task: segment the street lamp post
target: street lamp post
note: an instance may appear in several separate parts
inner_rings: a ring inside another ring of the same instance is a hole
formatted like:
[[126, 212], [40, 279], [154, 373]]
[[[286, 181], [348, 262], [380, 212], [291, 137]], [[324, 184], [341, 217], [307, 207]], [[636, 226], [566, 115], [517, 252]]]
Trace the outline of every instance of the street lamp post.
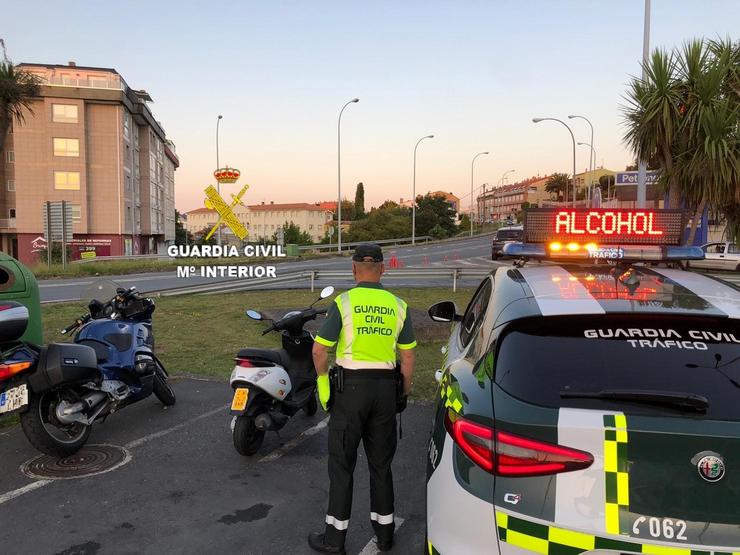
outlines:
[[[216, 169], [220, 169], [219, 150], [219, 130], [220, 122], [223, 117], [220, 113], [217, 117], [216, 134], [216, 156], [217, 160]], [[222, 245], [221, 228], [220, 224], [217, 230], [217, 243], [220, 247], [221, 243]], [[220, 197], [220, 182], [217, 181], [217, 191]]]
[[[642, 81], [644, 82], [647, 78], [647, 65], [649, 57], [650, 29], [651, 0], [645, 0], [644, 11], [643, 46], [642, 67]], [[645, 208], [647, 203], [646, 194], [646, 179], [647, 165], [645, 160], [638, 160], [638, 181], [636, 195], [636, 204], [637, 208]]]
[[487, 151], [478, 153], [474, 156], [471, 162], [471, 185], [470, 194], [471, 198], [470, 223], [470, 236], [473, 237], [473, 225], [474, 203], [473, 193], [474, 177], [474, 165], [475, 161], [479, 156], [483, 155], [487, 155], [490, 153]]
[[[503, 173], [499, 182], [499, 187], [503, 187], [504, 181], [507, 175], [515, 171], [514, 168]], [[499, 210], [503, 209], [502, 208], [503, 202], [503, 194], [501, 194], [500, 197], [501, 202], [500, 203]]]
[[[572, 131], [570, 127], [563, 121], [559, 119], [547, 117], [548, 118], [532, 118], [533, 123], [538, 123], [542, 121], [554, 121], [558, 122], [567, 128], [572, 138], [573, 154], [573, 176], [572, 180], [573, 186], [573, 206], [575, 206], [576, 195], [575, 186], [576, 164], [576, 142]], [[564, 199], [567, 206], [567, 191], [566, 189], [565, 199]]]
[[[594, 148], [593, 147], [592, 143], [578, 142], [577, 144], [581, 146], [588, 146], [590, 149], [590, 154], [594, 161], [596, 160], [596, 152]], [[591, 190], [593, 185], [593, 180], [591, 177], [588, 191], [588, 195], [587, 197], [589, 201], [591, 200], [591, 196], [592, 192]]]
[[425, 139], [430, 139], [435, 137], [431, 134], [420, 138], [416, 143], [414, 148], [413, 163], [413, 175], [412, 198], [412, 246], [415, 245], [415, 223], [416, 201], [415, 203], [416, 195], [415, 191], [416, 185], [416, 161], [417, 149], [420, 143]]
[[338, 190], [337, 213], [338, 250], [341, 255], [341, 247], [342, 243], [341, 236], [341, 116], [346, 107], [350, 104], [359, 102], [359, 98], [353, 98], [353, 99], [344, 104], [339, 113], [337, 131], [338, 129], [338, 141], [337, 145], [338, 159]]
[[589, 153], [589, 177], [588, 200], [590, 200], [591, 189], [593, 184], [593, 177], [592, 173], [595, 169], [596, 163], [595, 151], [593, 149], [593, 145], [594, 141], [593, 134], [594, 136], [593, 126], [589, 119], [584, 116], [578, 115], [569, 115], [567, 118], [572, 119], [576, 118], [585, 120], [588, 124], [590, 128], [591, 133], [590, 142], [588, 143], [591, 148], [592, 152]]

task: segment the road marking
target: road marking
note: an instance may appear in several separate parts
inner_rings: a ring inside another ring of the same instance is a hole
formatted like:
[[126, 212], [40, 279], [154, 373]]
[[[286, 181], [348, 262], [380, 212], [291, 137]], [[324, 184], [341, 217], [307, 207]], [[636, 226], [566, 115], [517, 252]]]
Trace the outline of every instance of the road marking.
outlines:
[[[223, 406], [193, 418], [173, 427], [160, 431], [130, 442], [124, 446], [128, 450], [139, 446], [147, 442], [183, 428], [201, 419], [211, 416], [228, 408], [231, 405], [223, 405]], [[0, 495], [0, 505], [6, 502], [55, 482], [56, 480], [38, 480], [15, 490]]]
[[[376, 541], [373, 537], [360, 552], [359, 555], [375, 555], [380, 552], [377, 547]], [[394, 518], [395, 527], [396, 531], [401, 527], [405, 520], [405, 519], [398, 517]]]
[[216, 409], [200, 415], [170, 428], [156, 432], [132, 441], [124, 446], [128, 449], [133, 449], [143, 444], [183, 428], [195, 422], [221, 412], [230, 407], [230, 404], [220, 406]]
[[279, 448], [273, 451], [259, 460], [260, 463], [265, 462], [271, 462], [281, 457], [309, 437], [318, 433], [328, 425], [329, 417], [327, 417], [315, 425], [305, 430], [300, 434]]
[[0, 495], [0, 505], [15, 498], [45, 486], [53, 482], [53, 480], [39, 480], [17, 489]]

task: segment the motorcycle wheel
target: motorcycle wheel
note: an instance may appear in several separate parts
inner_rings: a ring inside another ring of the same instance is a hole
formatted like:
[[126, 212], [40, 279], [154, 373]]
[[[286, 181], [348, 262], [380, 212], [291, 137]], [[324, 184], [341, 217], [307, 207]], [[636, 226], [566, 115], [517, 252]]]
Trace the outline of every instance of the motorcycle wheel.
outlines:
[[305, 415], [310, 417], [315, 415], [318, 409], [318, 403], [315, 391], [311, 396], [309, 400], [302, 408]]
[[74, 392], [68, 391], [60, 392], [47, 392], [40, 395], [32, 395], [29, 401], [28, 410], [21, 414], [21, 423], [23, 431], [32, 446], [43, 453], [53, 456], [64, 457], [72, 455], [81, 449], [88, 440], [91, 430], [91, 426], [78, 423], [70, 425], [63, 425], [56, 420], [55, 413], [56, 406], [63, 399], [75, 403], [79, 398]]
[[158, 400], [165, 406], [173, 406], [176, 402], [176, 397], [174, 392], [168, 382], [168, 379], [162, 368], [157, 363], [157, 367], [154, 373], [153, 384], [153, 391]]
[[244, 456], [250, 456], [256, 453], [262, 445], [265, 435], [265, 431], [257, 429], [254, 422], [254, 418], [250, 416], [240, 416], [236, 418], [233, 433], [233, 440], [234, 446], [238, 453]]

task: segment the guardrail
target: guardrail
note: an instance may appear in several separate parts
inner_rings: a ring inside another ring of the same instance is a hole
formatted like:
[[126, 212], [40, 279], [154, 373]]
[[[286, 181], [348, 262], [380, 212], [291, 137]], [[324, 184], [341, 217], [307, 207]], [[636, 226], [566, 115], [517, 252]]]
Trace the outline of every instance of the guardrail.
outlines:
[[[308, 270], [283, 274], [273, 278], [261, 278], [249, 280], [236, 280], [196, 285], [164, 290], [157, 292], [162, 296], [174, 296], [192, 294], [215, 294], [236, 292], [260, 289], [276, 284], [291, 283], [302, 281], [309, 281], [311, 291], [315, 290], [317, 280], [328, 280], [332, 279], [353, 280], [353, 273], [348, 270]], [[462, 279], [481, 279], [490, 274], [491, 269], [481, 268], [463, 268], [441, 267], [439, 268], [411, 268], [388, 270], [383, 277], [383, 281], [436, 278], [446, 278], [451, 280], [453, 292], [457, 290], [458, 281]]]
[[[337, 250], [338, 244], [316, 244], [312, 245], [302, 245], [297, 248], [302, 251], [309, 250]], [[412, 237], [404, 237], [406, 238], [389, 239], [373, 241], [372, 242], [379, 245], [390, 245], [410, 243], [412, 242]], [[367, 242], [367, 241], [342, 243], [342, 249], [345, 250]], [[434, 239], [430, 236], [421, 236], [415, 238], [415, 242], [421, 242], [425, 243]]]

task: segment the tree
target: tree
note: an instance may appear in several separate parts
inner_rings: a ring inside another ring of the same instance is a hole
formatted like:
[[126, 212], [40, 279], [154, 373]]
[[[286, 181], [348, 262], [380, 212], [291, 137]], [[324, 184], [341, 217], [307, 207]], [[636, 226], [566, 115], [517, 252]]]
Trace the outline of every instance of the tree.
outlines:
[[198, 245], [217, 245], [217, 232], [207, 239], [206, 238], [210, 232], [212, 228], [209, 226], [207, 226], [194, 234], [195, 243]]
[[[545, 184], [545, 191], [551, 194], [555, 194], [558, 201], [561, 201], [565, 199], [566, 192], [570, 186], [570, 180], [567, 173], [553, 173], [548, 179]], [[570, 191], [568, 196], [572, 199], [572, 191]]]
[[[293, 222], [286, 222], [282, 226], [283, 231], [284, 244], [291, 244], [306, 245], [313, 244], [312, 236], [306, 232], [301, 230], [299, 226]], [[272, 241], [276, 243], [278, 242], [277, 232], [272, 235]]]
[[432, 235], [431, 230], [437, 226], [441, 227], [441, 231], [437, 230], [435, 232], [439, 238], [452, 236], [456, 233], [457, 229], [455, 224], [456, 212], [449, 202], [442, 195], [435, 195], [427, 194], [416, 198], [416, 236]]
[[193, 238], [191, 233], [187, 231], [181, 221], [182, 216], [176, 209], [175, 216], [175, 244], [180, 245], [188, 244], [193, 242]]
[[363, 220], [355, 220], [350, 227], [347, 235], [349, 241], [369, 241], [404, 237], [408, 236], [411, 216], [410, 209], [402, 207], [391, 201], [387, 201], [380, 207], [372, 209]]
[[40, 81], [39, 76], [17, 69], [7, 57], [4, 42], [0, 38], [0, 46], [3, 58], [0, 62], [0, 151], [1, 153], [13, 121], [21, 125], [25, 120], [25, 111], [33, 113], [32, 103], [40, 94]]
[[365, 217], [364, 198], [364, 186], [362, 182], [357, 184], [354, 203], [355, 219], [361, 219]]
[[711, 205], [720, 209], [727, 221], [732, 238], [740, 239], [740, 225], [736, 208], [740, 200], [738, 120], [739, 108], [738, 67], [740, 63], [740, 43], [728, 39], [716, 41], [694, 40], [671, 52], [660, 49], [654, 51], [645, 66], [646, 79], [632, 78], [627, 93], [627, 104], [622, 108], [627, 129], [624, 139], [639, 158], [656, 164], [660, 170], [659, 186], [668, 192], [668, 208], [686, 207], [693, 211], [692, 226], [687, 242], [693, 242], [697, 225], [706, 206]]
[[462, 232], [467, 233], [470, 231], [470, 219], [469, 214], [465, 213], [460, 218], [458, 226], [458, 232]]
[[[355, 207], [354, 202], [344, 199], [341, 201], [342, 219], [343, 222], [349, 221], [353, 221], [355, 218]], [[336, 211], [333, 216], [333, 220], [335, 221], [339, 218]]]

